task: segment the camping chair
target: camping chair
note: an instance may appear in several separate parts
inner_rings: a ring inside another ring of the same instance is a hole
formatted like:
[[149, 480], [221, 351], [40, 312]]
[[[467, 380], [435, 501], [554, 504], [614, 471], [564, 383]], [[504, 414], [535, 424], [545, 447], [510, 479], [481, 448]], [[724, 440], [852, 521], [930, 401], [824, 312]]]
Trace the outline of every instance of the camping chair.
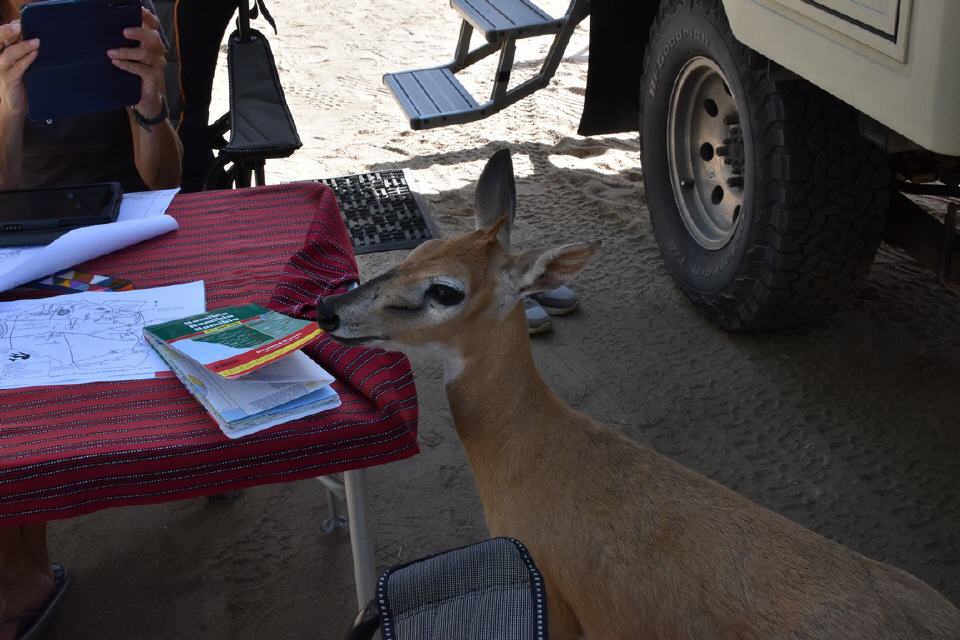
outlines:
[[345, 636], [345, 640], [370, 640], [380, 627], [383, 640], [422, 640], [428, 638], [442, 638], [446, 640], [476, 640], [494, 638], [505, 640], [545, 640], [547, 636], [547, 608], [543, 579], [527, 550], [519, 541], [509, 538], [495, 538], [477, 544], [445, 552], [388, 570], [379, 579], [375, 598], [366, 606]]
[[[222, 33], [233, 12], [237, 11], [237, 28], [228, 38], [228, 59], [229, 111], [208, 127], [206, 121], [209, 105], [209, 92], [216, 66], [216, 47], [195, 60], [188, 52], [180, 52], [180, 29], [193, 18], [190, 6], [170, 0], [154, 0], [165, 33], [176, 34], [178, 49], [169, 51], [166, 78], [171, 119], [180, 124], [186, 159], [199, 166], [200, 177], [185, 176], [184, 190], [242, 187], [265, 184], [264, 168], [266, 159], [288, 157], [301, 146], [295, 123], [288, 108], [270, 47], [265, 36], [250, 26], [251, 19], [262, 15], [276, 31], [275, 23], [261, 0], [253, 0], [252, 10], [248, 0], [188, 0], [197, 3], [208, 3], [202, 23], [190, 26], [210, 31], [215, 38]], [[181, 116], [186, 106], [181, 101], [187, 72], [191, 72], [191, 95], [186, 98], [203, 118], [202, 124], [191, 122], [191, 131], [184, 131]], [[198, 75], [207, 86], [197, 90], [194, 80]]]
[[165, 73], [166, 99], [171, 123], [176, 128], [182, 107], [180, 93], [177, 89], [179, 84], [179, 63], [177, 47], [173, 45], [176, 39], [174, 21], [175, 0], [154, 0], [153, 4], [160, 22], [166, 41], [172, 45], [167, 47]]
[[[270, 47], [264, 35], [250, 26], [251, 10], [246, 0], [240, 0], [237, 20], [238, 28], [230, 36], [228, 42], [228, 66], [230, 111], [210, 126], [213, 146], [218, 152], [216, 160], [207, 175], [205, 189], [216, 188], [225, 171], [229, 183], [238, 188], [251, 186], [253, 179], [258, 186], [265, 184], [264, 166], [267, 159], [288, 157], [302, 146], [293, 118], [288, 108]], [[273, 25], [273, 21], [261, 0], [256, 0], [255, 8]]]

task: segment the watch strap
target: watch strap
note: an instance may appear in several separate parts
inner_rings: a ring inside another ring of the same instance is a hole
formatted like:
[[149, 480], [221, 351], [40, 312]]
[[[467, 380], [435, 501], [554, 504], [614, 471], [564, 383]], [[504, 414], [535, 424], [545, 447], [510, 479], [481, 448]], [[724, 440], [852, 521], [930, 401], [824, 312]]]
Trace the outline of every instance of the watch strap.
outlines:
[[168, 118], [169, 112], [165, 97], [161, 94], [160, 98], [161, 102], [161, 110], [159, 114], [151, 118], [147, 118], [136, 109], [136, 107], [131, 107], [135, 121], [140, 125], [149, 130], [149, 127], [159, 124]]

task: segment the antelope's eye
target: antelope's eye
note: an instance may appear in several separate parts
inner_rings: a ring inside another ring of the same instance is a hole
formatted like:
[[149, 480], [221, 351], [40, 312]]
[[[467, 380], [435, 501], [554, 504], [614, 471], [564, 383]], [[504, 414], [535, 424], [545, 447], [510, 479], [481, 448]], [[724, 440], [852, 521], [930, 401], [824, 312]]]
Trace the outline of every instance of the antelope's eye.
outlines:
[[442, 284], [433, 284], [426, 290], [426, 295], [435, 300], [442, 305], [447, 306], [453, 306], [458, 304], [463, 301], [465, 295], [462, 291], [450, 286]]

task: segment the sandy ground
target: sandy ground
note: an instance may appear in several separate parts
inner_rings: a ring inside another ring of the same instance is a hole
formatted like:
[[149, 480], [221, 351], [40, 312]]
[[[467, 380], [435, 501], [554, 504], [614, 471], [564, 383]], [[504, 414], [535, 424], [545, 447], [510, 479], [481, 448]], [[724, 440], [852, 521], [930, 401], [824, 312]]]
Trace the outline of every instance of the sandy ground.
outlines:
[[[601, 237], [604, 251], [576, 283], [584, 301], [580, 314], [556, 321], [555, 333], [536, 341], [535, 352], [546, 377], [570, 404], [836, 541], [911, 571], [960, 603], [960, 428], [960, 296], [937, 286], [907, 259], [885, 249], [864, 291], [841, 313], [805, 330], [758, 336], [725, 334], [702, 320], [673, 285], [660, 261], [645, 210], [638, 144], [633, 135], [586, 139], [575, 135], [587, 70], [587, 31], [581, 26], [552, 85], [512, 109], [474, 125], [411, 133], [379, 78], [383, 72], [443, 62], [452, 54], [459, 22], [444, 0], [386, 0], [375, 4], [308, 0], [284, 0], [270, 4], [282, 30], [271, 40], [305, 147], [293, 158], [269, 164], [270, 182], [410, 167], [448, 234], [471, 227], [472, 184], [487, 157], [499, 147], [512, 147], [519, 178], [519, 243], [526, 246]], [[54, 556], [73, 570], [76, 583], [49, 636], [55, 640], [212, 639], [339, 639], [355, 612], [348, 534], [320, 534], [327, 503], [317, 481], [305, 481], [250, 489], [236, 503], [212, 506], [205, 499], [107, 511], [50, 526]], [[470, 474], [450, 421], [437, 361], [415, 361], [421, 402], [421, 456], [370, 471], [377, 560], [381, 568], [487, 536]], [[521, 47], [517, 66], [530, 74], [546, 42]], [[361, 262], [367, 278], [401, 256], [382, 254]], [[489, 65], [467, 79], [479, 96], [487, 91], [492, 74]], [[544, 4], [560, 13], [563, 1]]]

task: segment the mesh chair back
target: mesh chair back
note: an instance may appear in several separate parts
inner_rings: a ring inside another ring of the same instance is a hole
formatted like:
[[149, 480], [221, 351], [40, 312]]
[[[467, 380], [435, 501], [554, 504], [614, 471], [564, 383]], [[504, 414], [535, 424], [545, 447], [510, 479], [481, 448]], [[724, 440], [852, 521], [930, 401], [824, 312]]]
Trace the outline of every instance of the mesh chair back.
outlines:
[[547, 611], [542, 577], [526, 549], [520, 542], [509, 538], [496, 538], [470, 546], [446, 552], [387, 571], [378, 582], [377, 603], [381, 618], [383, 640], [420, 640], [430, 638], [449, 640], [542, 640], [546, 638]]

